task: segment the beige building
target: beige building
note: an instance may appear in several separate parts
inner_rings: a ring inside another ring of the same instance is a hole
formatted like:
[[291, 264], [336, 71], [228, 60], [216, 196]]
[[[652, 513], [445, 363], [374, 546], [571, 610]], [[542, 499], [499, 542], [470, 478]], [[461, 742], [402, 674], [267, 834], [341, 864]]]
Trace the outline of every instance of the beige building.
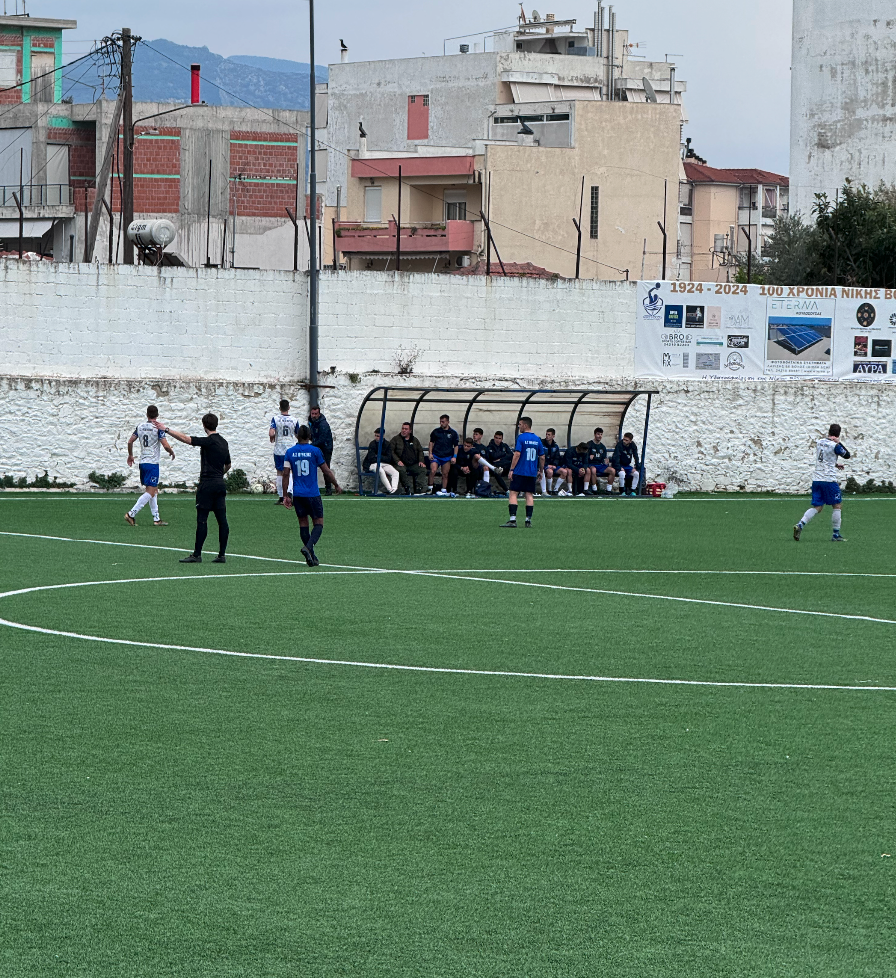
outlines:
[[690, 279], [697, 281], [727, 282], [735, 277], [737, 266], [734, 256], [745, 256], [750, 249], [755, 257], [761, 258], [771, 232], [775, 218], [789, 212], [789, 179], [785, 176], [758, 169], [721, 169], [686, 160], [684, 166], [686, 181], [682, 183], [680, 199], [680, 235], [682, 260], [690, 266]]
[[[488, 239], [481, 214], [484, 210], [492, 230], [493, 262], [533, 263], [565, 277], [575, 277], [578, 233], [574, 222], [581, 216], [581, 278], [623, 279], [662, 275], [663, 238], [659, 223], [667, 228], [667, 275], [677, 275], [680, 108], [670, 104], [583, 101], [552, 106], [572, 130], [571, 145], [556, 147], [537, 145], [534, 137], [522, 134], [518, 143], [484, 140], [470, 148], [410, 153], [367, 152], [351, 160], [344, 211], [335, 223], [332, 238], [340, 261], [350, 268], [393, 270], [398, 260], [403, 270], [447, 271], [473, 263], [487, 254]], [[401, 243], [397, 236], [399, 166], [401, 170]]]

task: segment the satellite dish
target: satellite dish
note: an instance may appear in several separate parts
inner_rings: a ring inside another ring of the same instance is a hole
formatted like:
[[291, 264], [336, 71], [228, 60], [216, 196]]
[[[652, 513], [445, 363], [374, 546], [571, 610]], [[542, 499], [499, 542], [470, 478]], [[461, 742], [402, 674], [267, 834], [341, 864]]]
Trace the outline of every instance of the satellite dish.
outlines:
[[537, 10], [533, 8], [531, 18], [532, 22], [541, 22], [541, 17]]
[[658, 102], [657, 94], [650, 80], [646, 76], [642, 79], [647, 102], [654, 103]]

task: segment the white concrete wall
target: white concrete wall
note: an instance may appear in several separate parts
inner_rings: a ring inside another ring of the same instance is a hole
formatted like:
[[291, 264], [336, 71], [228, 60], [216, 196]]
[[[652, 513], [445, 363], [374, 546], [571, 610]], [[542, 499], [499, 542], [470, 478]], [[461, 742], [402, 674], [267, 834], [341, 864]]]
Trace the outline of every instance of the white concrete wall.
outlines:
[[[857, 450], [848, 470], [858, 478], [895, 479], [891, 443], [896, 420], [896, 385], [811, 382], [633, 381], [635, 288], [621, 283], [485, 280], [457, 277], [346, 273], [322, 278], [320, 359], [323, 409], [335, 432], [334, 468], [341, 480], [354, 484], [353, 424], [364, 396], [375, 386], [545, 387], [655, 389], [648, 454], [648, 473], [667, 480], [673, 473], [689, 488], [805, 491], [811, 479], [812, 444], [833, 419], [844, 425], [846, 442]], [[253, 479], [272, 474], [267, 425], [281, 395], [291, 399], [296, 416], [307, 417], [304, 278], [281, 272], [256, 273], [210, 269], [156, 270], [7, 262], [0, 264], [0, 474], [32, 477], [46, 470], [63, 480], [84, 483], [90, 470], [126, 472], [126, 441], [149, 402], [159, 404], [163, 418], [182, 430], [199, 433], [201, 415], [210, 410], [218, 414], [235, 463]], [[178, 459], [169, 465], [163, 455], [163, 482], [193, 482], [199, 473], [196, 452], [177, 445]], [[417, 348], [419, 356], [412, 376], [396, 375], [396, 356]], [[637, 410], [625, 426], [639, 432]]]
[[791, 210], [810, 218], [814, 194], [824, 192], [832, 199], [847, 177], [875, 188], [881, 180], [888, 184], [896, 183], [896, 153], [891, 136], [896, 122], [896, 77], [892, 68], [896, 60], [896, 8], [891, 0], [794, 0], [791, 114]]
[[60, 377], [170, 378], [185, 377], [222, 380], [270, 380], [294, 378], [305, 372], [307, 362], [305, 278], [292, 272], [257, 272], [192, 268], [151, 269], [132, 266], [36, 263], [0, 261], [0, 373], [29, 376]]

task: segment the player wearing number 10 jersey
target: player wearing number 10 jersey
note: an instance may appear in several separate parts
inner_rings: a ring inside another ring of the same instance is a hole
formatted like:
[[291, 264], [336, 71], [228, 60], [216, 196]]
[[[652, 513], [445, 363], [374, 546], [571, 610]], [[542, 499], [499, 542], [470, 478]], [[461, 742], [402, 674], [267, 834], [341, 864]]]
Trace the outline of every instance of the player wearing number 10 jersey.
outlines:
[[525, 492], [526, 508], [525, 526], [530, 529], [533, 512], [536, 483], [543, 470], [545, 458], [545, 450], [541, 439], [531, 431], [532, 421], [527, 417], [521, 417], [518, 424], [519, 430], [510, 471], [509, 512], [509, 520], [500, 527], [505, 528], [515, 528], [519, 492]]
[[[320, 563], [313, 549], [323, 532], [323, 507], [318, 486], [318, 467], [320, 469], [328, 486], [332, 486], [337, 494], [342, 492], [320, 449], [310, 444], [311, 432], [307, 425], [301, 425], [296, 431], [297, 444], [285, 452], [284, 463], [292, 470], [293, 490], [292, 497], [287, 496], [284, 503], [287, 508], [294, 507], [299, 521], [302, 544], [301, 552], [310, 568]], [[313, 523], [313, 528], [309, 530], [309, 516]]]
[[136, 441], [140, 445], [139, 466], [139, 479], [145, 490], [131, 509], [125, 515], [125, 521], [135, 527], [137, 513], [149, 502], [155, 527], [169, 525], [160, 519], [157, 497], [159, 480], [160, 447], [164, 447], [172, 459], [176, 456], [163, 432], [158, 430], [151, 422], [158, 417], [158, 409], [154, 404], [147, 407], [147, 421], [137, 425], [128, 441], [128, 453], [127, 464], [132, 467], [134, 463], [133, 446]]
[[274, 461], [276, 472], [275, 478], [278, 496], [276, 504], [281, 506], [289, 490], [289, 469], [284, 462], [285, 453], [295, 444], [295, 432], [298, 422], [289, 415], [290, 404], [288, 400], [282, 399], [279, 403], [280, 414], [272, 416], [269, 428], [269, 437], [274, 449]]

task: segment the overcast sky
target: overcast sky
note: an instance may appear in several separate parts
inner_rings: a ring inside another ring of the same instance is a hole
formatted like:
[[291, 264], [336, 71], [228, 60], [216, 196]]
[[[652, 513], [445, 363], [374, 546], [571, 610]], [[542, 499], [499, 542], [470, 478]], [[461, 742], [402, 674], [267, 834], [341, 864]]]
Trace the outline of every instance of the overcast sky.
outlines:
[[[787, 174], [789, 157], [789, 119], [791, 4], [785, 0], [756, 0], [745, 6], [709, 0], [617, 0], [617, 27], [630, 30], [630, 40], [648, 45], [642, 51], [654, 61], [674, 54], [680, 77], [688, 83], [687, 106], [691, 124], [685, 129], [698, 153], [715, 167], [755, 166]], [[125, 25], [148, 39], [163, 37], [180, 44], [204, 46], [221, 55], [259, 55], [308, 61], [307, 0], [186, 0], [69, 0], [29, 0], [30, 15], [76, 19], [79, 25], [68, 48], [71, 53], [87, 51], [89, 42]], [[444, 38], [510, 26], [516, 22], [519, 5], [507, 0], [320, 0], [315, 4], [318, 65], [339, 61], [339, 38], [346, 39], [352, 61], [442, 54]], [[553, 12], [558, 19], [576, 18], [581, 26], [592, 23], [595, 0], [539, 0], [539, 13]], [[7, 10], [13, 12], [16, 0], [6, 0]], [[533, 0], [526, 0], [526, 11], [531, 12]]]

